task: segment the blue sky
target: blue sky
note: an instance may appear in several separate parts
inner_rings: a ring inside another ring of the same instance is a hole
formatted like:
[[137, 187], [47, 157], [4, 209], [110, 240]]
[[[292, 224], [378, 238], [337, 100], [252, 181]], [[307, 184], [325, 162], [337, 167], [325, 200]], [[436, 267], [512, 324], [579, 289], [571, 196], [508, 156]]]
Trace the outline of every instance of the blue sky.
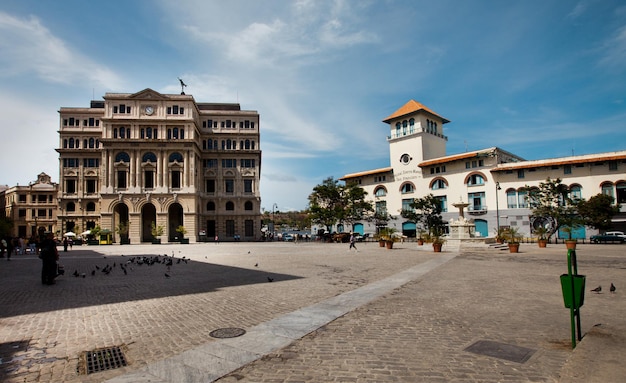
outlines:
[[240, 0], [218, 1], [194, 0], [163, 1], [1, 0], [0, 9], [0, 185], [29, 184], [43, 170], [58, 183], [58, 108], [73, 106], [85, 107], [108, 92], [135, 92], [147, 88], [166, 93], [180, 93], [179, 76], [189, 86], [184, 90], [201, 102], [240, 102], [243, 109], [259, 111], [263, 155], [261, 185], [262, 207], [270, 211], [275, 203], [279, 210], [305, 209], [312, 188], [328, 176], [338, 178], [348, 173], [388, 166], [388, 126], [380, 121], [413, 98], [452, 121], [444, 126], [448, 154], [497, 146], [530, 160], [626, 149], [626, 4], [618, 0], [563, 1], [559, 0], [498, 1], [336, 0]]

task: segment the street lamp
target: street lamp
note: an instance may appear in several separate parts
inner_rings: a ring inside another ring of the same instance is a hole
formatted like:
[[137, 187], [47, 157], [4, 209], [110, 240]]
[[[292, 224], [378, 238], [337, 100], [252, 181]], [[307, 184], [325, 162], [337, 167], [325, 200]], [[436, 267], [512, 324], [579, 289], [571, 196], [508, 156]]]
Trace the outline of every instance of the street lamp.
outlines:
[[496, 182], [496, 193], [495, 191], [496, 203], [497, 227], [497, 231], [498, 235], [500, 231], [500, 222], [499, 209], [498, 194], [498, 190], [502, 190], [501, 189], [499, 182]]
[[275, 229], [275, 224], [274, 217], [276, 210], [278, 207], [277, 203], [274, 203], [272, 206], [272, 225], [271, 230], [272, 236], [272, 240], [274, 239]]

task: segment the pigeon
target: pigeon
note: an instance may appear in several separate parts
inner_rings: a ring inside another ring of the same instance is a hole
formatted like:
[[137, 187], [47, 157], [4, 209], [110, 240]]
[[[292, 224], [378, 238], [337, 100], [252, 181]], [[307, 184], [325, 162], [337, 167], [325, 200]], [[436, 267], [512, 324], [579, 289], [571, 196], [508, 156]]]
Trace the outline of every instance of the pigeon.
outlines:
[[274, 278], [267, 277], [268, 282], [273, 282], [274, 280]]
[[83, 273], [81, 274], [82, 278], [85, 278], [87, 276], [85, 275], [87, 274]]
[[94, 276], [96, 272], [96, 270], [92, 270], [91, 275]]
[[615, 293], [616, 289], [615, 285], [612, 283], [611, 282], [610, 291], [611, 293]]
[[252, 252], [248, 251], [248, 255], [249, 254]]
[[257, 264], [256, 262], [255, 267], [258, 267], [258, 263]]
[[591, 290], [591, 291], [599, 294], [601, 292], [602, 288], [603, 287], [599, 286], [596, 288]]
[[76, 269], [75, 272], [73, 274], [74, 277], [79, 277], [79, 273]]
[[170, 275], [167, 273], [164, 274], [166, 278], [170, 278]]

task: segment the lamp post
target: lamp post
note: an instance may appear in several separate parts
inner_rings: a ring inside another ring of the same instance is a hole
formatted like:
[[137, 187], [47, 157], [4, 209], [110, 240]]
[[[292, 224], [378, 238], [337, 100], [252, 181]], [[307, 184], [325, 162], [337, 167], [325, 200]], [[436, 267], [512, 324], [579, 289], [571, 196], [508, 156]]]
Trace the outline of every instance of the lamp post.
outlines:
[[271, 229], [272, 237], [272, 241], [274, 240], [275, 228], [275, 217], [274, 217], [276, 210], [278, 207], [277, 203], [274, 203], [272, 206], [272, 225]]
[[496, 212], [497, 218], [496, 216], [497, 226], [497, 234], [499, 234], [500, 228], [500, 222], [499, 209], [498, 194], [498, 190], [502, 190], [501, 189], [499, 182], [496, 182], [496, 189], [495, 193], [496, 201]]

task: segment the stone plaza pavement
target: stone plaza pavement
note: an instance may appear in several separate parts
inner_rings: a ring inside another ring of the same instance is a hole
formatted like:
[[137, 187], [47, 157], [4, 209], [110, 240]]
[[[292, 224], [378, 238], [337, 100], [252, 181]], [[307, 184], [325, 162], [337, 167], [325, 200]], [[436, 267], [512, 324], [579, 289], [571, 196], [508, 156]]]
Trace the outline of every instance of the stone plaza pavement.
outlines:
[[[60, 255], [66, 272], [53, 286], [40, 285], [40, 261], [34, 256], [22, 255], [0, 261], [0, 382], [302, 382], [625, 382], [626, 366], [621, 361], [626, 345], [626, 245], [578, 245], [578, 272], [587, 276], [585, 303], [581, 310], [583, 341], [572, 351], [569, 310], [564, 308], [559, 275], [567, 272], [566, 251], [561, 243], [541, 250], [535, 244], [523, 244], [518, 255], [486, 246], [432, 253], [431, 247], [399, 242], [389, 251], [375, 243], [360, 243], [358, 252], [348, 251], [348, 244], [290, 243], [210, 243], [182, 245], [81, 246]], [[127, 366], [86, 374], [86, 356], [105, 349], [120, 348]], [[221, 340], [210, 335], [215, 329], [244, 329], [245, 335]], [[588, 291], [600, 284], [604, 290], [599, 294]], [[608, 292], [611, 282], [618, 286], [615, 293]]]

